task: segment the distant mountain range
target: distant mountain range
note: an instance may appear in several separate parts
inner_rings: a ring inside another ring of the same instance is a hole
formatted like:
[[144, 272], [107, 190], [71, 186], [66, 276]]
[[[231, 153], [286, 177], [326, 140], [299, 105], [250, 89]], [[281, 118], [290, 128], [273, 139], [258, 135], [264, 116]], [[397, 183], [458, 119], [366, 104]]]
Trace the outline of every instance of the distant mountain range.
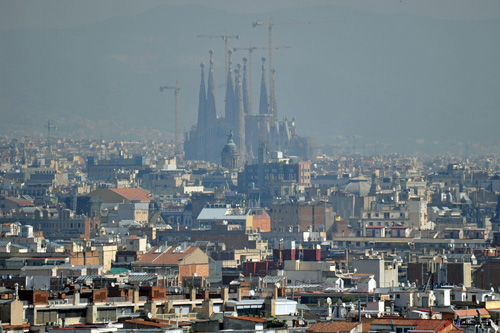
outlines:
[[[177, 6], [165, 5], [134, 16], [112, 18], [103, 22], [67, 29], [26, 29], [0, 30], [0, 135], [45, 135], [44, 126], [49, 119], [58, 126], [55, 136], [81, 138], [173, 138], [174, 122], [174, 97], [172, 91], [159, 92], [159, 86], [168, 85], [198, 86], [200, 81], [200, 62], [208, 63], [208, 49], [215, 49], [216, 82], [224, 83], [224, 43], [222, 38], [202, 38], [197, 35], [239, 35], [239, 40], [230, 39], [230, 47], [268, 46], [268, 26], [252, 28], [252, 21], [268, 21], [271, 15], [274, 22], [298, 22], [322, 20], [345, 20], [341, 22], [302, 24], [275, 24], [274, 29], [274, 45], [291, 46], [275, 51], [276, 91], [279, 117], [295, 118], [299, 134], [316, 137], [319, 143], [333, 144], [340, 141], [350, 141], [373, 150], [376, 142], [388, 149], [430, 149], [429, 145], [444, 150], [458, 142], [499, 143], [500, 103], [500, 20], [441, 20], [404, 14], [376, 14], [334, 6], [286, 9], [259, 15], [235, 14], [195, 5]], [[187, 131], [196, 121], [198, 89], [193, 88], [180, 91], [181, 127]], [[267, 49], [253, 52], [253, 112], [257, 112], [261, 57], [268, 57]], [[218, 113], [223, 114], [224, 90], [220, 87], [217, 93]], [[249, 55], [243, 50], [234, 53], [234, 64]]]

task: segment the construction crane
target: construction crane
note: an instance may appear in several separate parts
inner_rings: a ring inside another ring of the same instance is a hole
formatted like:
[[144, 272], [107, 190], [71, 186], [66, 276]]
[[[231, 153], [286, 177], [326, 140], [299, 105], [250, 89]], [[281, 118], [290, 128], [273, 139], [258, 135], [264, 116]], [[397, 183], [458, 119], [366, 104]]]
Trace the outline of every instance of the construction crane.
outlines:
[[175, 144], [174, 150], [176, 158], [182, 159], [181, 141], [180, 132], [179, 126], [180, 127], [179, 121], [180, 117], [179, 110], [179, 93], [180, 89], [184, 89], [197, 88], [197, 86], [179, 86], [177, 79], [175, 86], [160, 86], [160, 92], [163, 92], [165, 90], [174, 90], [175, 108], [175, 136], [174, 140]]
[[[247, 47], [233, 48], [234, 53], [235, 52], [239, 50], [247, 50], [248, 52], [249, 74], [249, 81], [248, 85], [249, 85], [248, 91], [249, 97], [249, 103], [248, 107], [249, 109], [249, 113], [251, 113], [252, 107], [252, 99], [253, 95], [252, 82], [252, 55], [254, 50], [261, 49], [268, 49], [268, 47], [257, 47], [249, 45], [251, 47]], [[278, 46], [274, 48], [276, 49], [287, 48], [292, 48], [289, 46]]]
[[239, 39], [239, 35], [228, 35], [227, 32], [223, 35], [204, 35], [206, 34], [201, 35], [197, 35], [197, 37], [202, 38], [222, 38], [222, 39], [225, 43], [225, 79], [227, 78], [229, 67], [228, 57], [229, 45], [229, 39], [232, 38]]
[[271, 17], [268, 22], [256, 21], [252, 23], [252, 27], [263, 26], [268, 26], [269, 34], [269, 87], [270, 85], [269, 104], [274, 120], [277, 120], [276, 106], [275, 95], [274, 72], [273, 59], [273, 25], [294, 24], [310, 24], [317, 23], [340, 22], [344, 22], [344, 20], [326, 20], [304, 21], [291, 21], [277, 22], [273, 22]]

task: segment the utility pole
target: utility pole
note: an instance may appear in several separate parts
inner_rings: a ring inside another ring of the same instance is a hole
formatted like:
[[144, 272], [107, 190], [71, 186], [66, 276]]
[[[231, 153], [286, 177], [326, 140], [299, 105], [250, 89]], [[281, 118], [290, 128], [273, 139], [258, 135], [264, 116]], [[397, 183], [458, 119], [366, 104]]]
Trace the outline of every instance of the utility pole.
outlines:
[[252, 23], [252, 27], [263, 26], [268, 26], [269, 38], [269, 87], [270, 91], [269, 96], [269, 105], [271, 113], [273, 116], [274, 121], [277, 121], [277, 110], [275, 94], [275, 79], [274, 74], [275, 72], [273, 64], [273, 25], [294, 24], [311, 24], [316, 23], [339, 22], [345, 22], [342, 20], [327, 20], [305, 21], [291, 21], [277, 22], [273, 22], [271, 17], [268, 22], [256, 21]]
[[181, 147], [181, 139], [179, 127], [180, 127], [180, 123], [179, 100], [179, 93], [180, 89], [192, 88], [196, 88], [196, 86], [182, 86], [182, 87], [178, 85], [178, 81], [177, 79], [175, 86], [164, 86], [160, 87], [160, 93], [167, 89], [170, 90], [174, 90], [175, 110], [175, 132], [174, 137], [175, 135], [174, 141], [175, 143], [174, 152], [177, 159], [182, 159], [183, 155]]

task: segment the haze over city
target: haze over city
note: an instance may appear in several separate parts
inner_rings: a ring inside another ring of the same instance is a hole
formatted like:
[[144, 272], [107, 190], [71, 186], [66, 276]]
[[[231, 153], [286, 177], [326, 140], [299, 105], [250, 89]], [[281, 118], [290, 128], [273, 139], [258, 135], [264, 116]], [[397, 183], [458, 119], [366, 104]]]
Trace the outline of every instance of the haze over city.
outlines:
[[500, 2], [459, 0], [44, 0], [0, 0], [0, 270], [0, 333], [127, 333], [256, 332], [280, 333], [384, 332], [483, 333], [500, 332], [500, 60]]
[[[2, 74], [0, 94], [0, 131], [8, 136], [47, 135], [43, 125], [49, 120], [58, 127], [54, 135], [60, 137], [120, 139], [152, 138], [174, 140], [174, 94], [170, 91], [160, 93], [158, 87], [167, 85], [199, 86], [199, 63], [209, 64], [209, 49], [214, 49], [214, 71], [217, 84], [217, 111], [220, 116], [224, 110], [224, 41], [220, 38], [204, 38], [200, 36], [238, 35], [229, 41], [229, 48], [268, 47], [268, 26], [252, 26], [252, 22], [291, 22], [274, 26], [274, 61], [278, 117], [296, 120], [298, 134], [314, 138], [319, 145], [350, 145], [353, 149], [369, 153], [386, 151], [452, 152], [463, 153], [492, 149], [498, 145], [500, 66], [500, 7], [497, 1], [470, 2], [466, 1], [383, 1], [373, 4], [360, 1], [158, 1], [141, 2], [127, 1], [5, 1], [1, 3], [0, 40], [4, 50], [0, 56]], [[198, 88], [180, 90], [181, 132], [187, 132], [196, 122]], [[253, 106], [259, 105], [260, 57], [268, 57], [268, 49], [256, 49], [253, 54]], [[233, 54], [234, 66], [249, 54], [241, 49]], [[309, 24], [293, 24], [299, 22], [316, 22]]]

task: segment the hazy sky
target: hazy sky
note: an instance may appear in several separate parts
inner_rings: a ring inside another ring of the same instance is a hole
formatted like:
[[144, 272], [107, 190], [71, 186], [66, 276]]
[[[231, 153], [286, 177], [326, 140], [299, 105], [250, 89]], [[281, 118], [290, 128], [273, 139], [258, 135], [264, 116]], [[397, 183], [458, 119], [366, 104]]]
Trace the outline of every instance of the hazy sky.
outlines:
[[182, 5], [191, 3], [225, 10], [236, 13], [256, 13], [269, 11], [277, 9], [297, 7], [308, 7], [320, 5], [339, 5], [370, 12], [385, 13], [408, 13], [436, 18], [449, 19], [477, 19], [500, 18], [500, 1], [495, 0], [356, 0], [215, 0], [75, 0], [0, 0], [0, 29], [35, 27], [72, 27], [93, 22], [98, 22], [117, 15], [131, 15], [139, 13], [163, 4]]
[[[178, 78], [183, 85], [196, 86], [199, 82], [199, 63], [208, 61], [208, 49], [215, 49], [215, 73], [217, 82], [224, 82], [224, 46], [220, 39], [198, 38], [199, 34], [219, 35], [228, 32], [242, 36], [238, 41], [231, 41], [231, 47], [265, 46], [268, 42], [267, 29], [250, 27], [253, 20], [267, 20], [272, 14], [274, 21], [344, 20], [344, 23], [278, 26], [274, 31], [274, 45], [290, 45], [289, 49], [275, 52], [276, 92], [280, 117], [295, 118], [299, 135], [316, 136], [325, 141], [354, 136], [379, 137], [391, 142], [400, 142], [403, 136], [409, 143], [451, 141], [500, 141], [497, 125], [500, 121], [500, 44], [500, 0], [253, 0], [0, 0], [0, 121], [0, 131], [14, 129], [16, 133], [31, 133], [35, 127], [42, 133], [38, 120], [52, 118], [61, 125], [58, 132], [61, 136], [74, 134], [74, 125], [83, 135], [96, 136], [115, 130], [124, 136], [138, 132], [151, 133], [151, 127], [159, 131], [158, 138], [172, 132], [172, 95], [158, 92], [159, 85], [172, 85]], [[196, 123], [197, 89], [185, 90], [179, 96], [183, 114], [181, 125], [185, 131]], [[267, 51], [261, 50], [254, 55], [253, 104], [257, 105], [260, 79], [260, 57], [267, 57]], [[217, 92], [218, 114], [223, 114], [224, 93], [221, 88]], [[239, 51], [233, 60], [238, 63], [245, 54]], [[20, 115], [27, 120], [18, 122]]]

